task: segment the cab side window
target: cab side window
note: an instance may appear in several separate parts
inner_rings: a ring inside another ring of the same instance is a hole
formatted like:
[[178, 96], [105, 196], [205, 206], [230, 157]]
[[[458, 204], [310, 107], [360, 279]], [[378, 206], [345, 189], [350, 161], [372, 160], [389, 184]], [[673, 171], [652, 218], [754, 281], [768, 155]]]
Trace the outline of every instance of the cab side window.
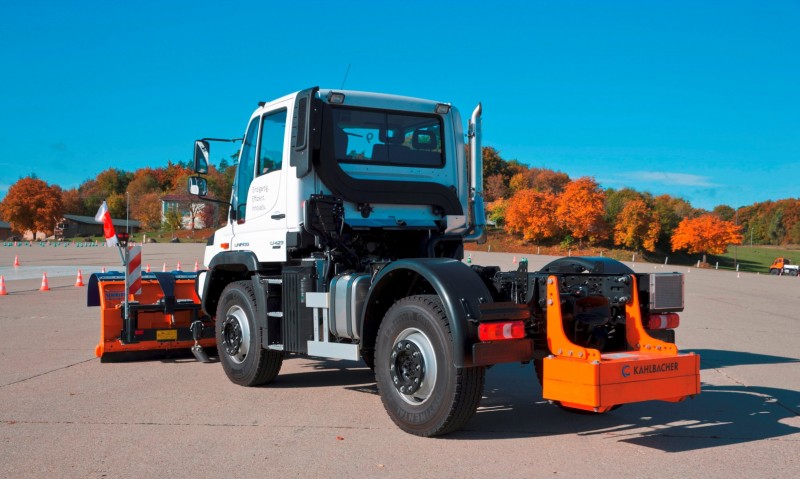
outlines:
[[276, 112], [272, 112], [262, 117], [261, 136], [261, 141], [259, 149], [259, 160], [258, 164], [257, 175], [261, 175], [281, 170], [282, 166], [287, 115], [287, 110], [281, 110]]
[[238, 223], [243, 223], [245, 220], [247, 198], [249, 187], [254, 177], [255, 165], [255, 157], [257, 142], [257, 137], [259, 122], [259, 118], [254, 118], [249, 125], [244, 139], [239, 161], [235, 182], [233, 203], [236, 214], [235, 218]]

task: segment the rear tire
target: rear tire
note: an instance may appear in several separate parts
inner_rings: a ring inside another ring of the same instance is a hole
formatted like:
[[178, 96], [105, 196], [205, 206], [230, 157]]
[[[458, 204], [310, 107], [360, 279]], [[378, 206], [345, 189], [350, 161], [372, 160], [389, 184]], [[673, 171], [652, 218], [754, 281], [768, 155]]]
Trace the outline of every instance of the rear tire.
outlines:
[[251, 281], [239, 281], [227, 285], [221, 295], [217, 310], [215, 326], [219, 357], [226, 375], [233, 383], [245, 386], [257, 386], [269, 383], [277, 376], [283, 362], [283, 353], [261, 348], [261, 331], [256, 322], [256, 301], [253, 287]]
[[453, 345], [449, 322], [440, 299], [434, 295], [409, 296], [396, 302], [385, 315], [378, 332], [374, 359], [377, 385], [384, 407], [391, 418], [402, 430], [415, 435], [427, 437], [445, 434], [457, 430], [467, 423], [474, 414], [482, 396], [485, 373], [484, 367], [456, 368], [453, 361]]

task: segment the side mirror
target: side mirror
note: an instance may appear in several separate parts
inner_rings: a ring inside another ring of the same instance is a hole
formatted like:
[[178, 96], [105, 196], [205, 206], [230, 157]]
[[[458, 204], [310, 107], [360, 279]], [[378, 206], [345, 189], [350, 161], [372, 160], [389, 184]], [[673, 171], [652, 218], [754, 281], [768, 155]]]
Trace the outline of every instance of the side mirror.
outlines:
[[206, 196], [208, 192], [208, 188], [207, 181], [205, 178], [197, 176], [193, 176], [188, 178], [188, 190], [189, 194], [196, 196]]
[[204, 140], [195, 140], [193, 160], [194, 166], [194, 172], [200, 174], [207, 174], [209, 161], [210, 147], [209, 142]]

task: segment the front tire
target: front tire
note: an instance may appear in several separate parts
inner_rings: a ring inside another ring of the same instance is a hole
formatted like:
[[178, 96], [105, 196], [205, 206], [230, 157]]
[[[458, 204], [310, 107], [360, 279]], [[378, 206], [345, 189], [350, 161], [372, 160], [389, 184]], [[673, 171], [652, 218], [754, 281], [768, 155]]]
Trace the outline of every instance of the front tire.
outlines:
[[253, 287], [251, 281], [239, 281], [227, 285], [221, 295], [217, 310], [215, 328], [220, 361], [227, 376], [233, 383], [245, 386], [257, 386], [269, 383], [277, 376], [283, 362], [283, 353], [261, 348], [261, 331], [256, 322], [256, 301]]
[[402, 430], [415, 435], [427, 437], [446, 434], [460, 428], [468, 422], [474, 414], [482, 396], [485, 373], [484, 367], [456, 368], [453, 361], [453, 345], [449, 322], [440, 299], [434, 295], [419, 295], [401, 299], [391, 307], [382, 321], [378, 334], [374, 359], [377, 385], [384, 407], [391, 418]]

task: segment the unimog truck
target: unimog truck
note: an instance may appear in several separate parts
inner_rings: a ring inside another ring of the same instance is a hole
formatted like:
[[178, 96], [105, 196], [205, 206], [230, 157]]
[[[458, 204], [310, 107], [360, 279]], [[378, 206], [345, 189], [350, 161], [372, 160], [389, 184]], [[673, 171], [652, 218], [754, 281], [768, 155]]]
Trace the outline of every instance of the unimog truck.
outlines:
[[[265, 385], [277, 378], [284, 358], [295, 355], [362, 361], [374, 371], [381, 400], [391, 419], [406, 432], [422, 436], [437, 436], [459, 429], [472, 417], [481, 401], [486, 369], [499, 363], [533, 363], [545, 398], [566, 409], [602, 413], [629, 402], [652, 400], [680, 401], [700, 392], [699, 356], [677, 352], [673, 334], [684, 306], [682, 274], [641, 274], [609, 258], [572, 257], [555, 260], [539, 271], [528, 271], [524, 261], [515, 272], [464, 263], [464, 244], [485, 242], [481, 140], [481, 104], [472, 111], [465, 132], [459, 111], [448, 103], [376, 93], [321, 89], [314, 87], [260, 104], [252, 114], [243, 137], [226, 225], [209, 237], [202, 270], [195, 281], [203, 312], [213, 320], [220, 361], [228, 379], [243, 386]], [[195, 171], [200, 175], [208, 171], [210, 138], [195, 142]], [[189, 192], [208, 199], [208, 184], [202, 175], [189, 179]]]

